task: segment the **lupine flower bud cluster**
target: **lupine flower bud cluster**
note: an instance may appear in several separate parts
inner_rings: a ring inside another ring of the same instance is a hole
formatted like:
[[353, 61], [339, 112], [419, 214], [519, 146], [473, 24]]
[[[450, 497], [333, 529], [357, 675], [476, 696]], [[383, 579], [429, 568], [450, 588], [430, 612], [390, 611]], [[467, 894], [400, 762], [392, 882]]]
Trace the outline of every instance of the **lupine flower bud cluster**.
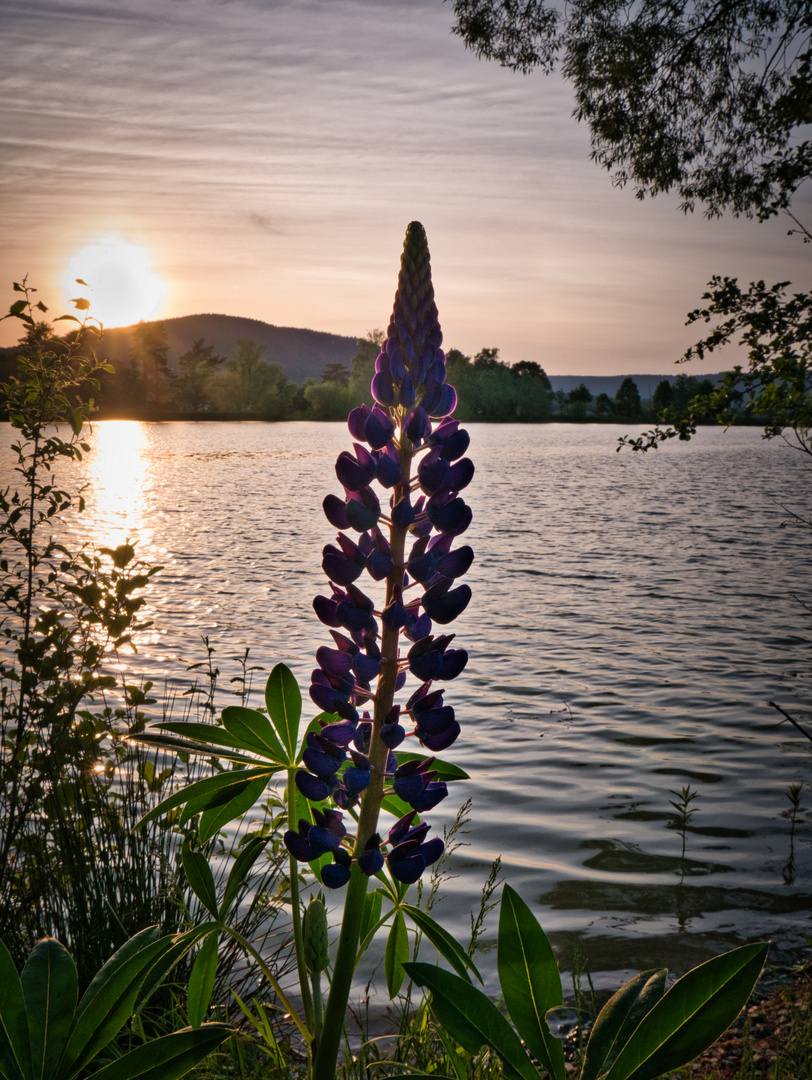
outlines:
[[[352, 409], [347, 420], [354, 450], [340, 453], [335, 470], [344, 495], [327, 495], [323, 504], [327, 519], [338, 531], [335, 542], [324, 547], [322, 564], [331, 589], [313, 601], [317, 616], [330, 630], [332, 645], [319, 648], [309, 694], [319, 708], [338, 718], [308, 734], [296, 785], [307, 800], [326, 805], [313, 809], [314, 824], [304, 821], [284, 836], [288, 849], [299, 861], [311, 861], [329, 852], [335, 860], [323, 869], [323, 883], [334, 888], [349, 880], [353, 858], [369, 877], [381, 870], [385, 860], [393, 877], [411, 884], [443, 853], [442, 839], [426, 839], [429, 825], [415, 820], [447, 795], [446, 783], [436, 778], [433, 755], [448, 748], [461, 732], [452, 707], [444, 702], [445, 684], [461, 673], [468, 659], [465, 649], [453, 647], [455, 634], [435, 631], [448, 625], [465, 609], [472, 595], [468, 584], [458, 582], [473, 563], [472, 548], [454, 543], [471, 522], [471, 511], [460, 495], [473, 478], [474, 466], [465, 456], [470, 437], [450, 415], [456, 406], [456, 391], [448, 384], [425, 232], [415, 221], [407, 229], [394, 307], [383, 349], [377, 358], [371, 389], [375, 404]], [[357, 818], [356, 807], [392, 791], [412, 809], [381, 838], [378, 833], [348, 837], [342, 810]], [[425, 758], [398, 759], [397, 747], [419, 752], [420, 745], [431, 753]], [[383, 602], [366, 594], [363, 574], [376, 583]], [[399, 704], [394, 697], [405, 688], [409, 695]]]

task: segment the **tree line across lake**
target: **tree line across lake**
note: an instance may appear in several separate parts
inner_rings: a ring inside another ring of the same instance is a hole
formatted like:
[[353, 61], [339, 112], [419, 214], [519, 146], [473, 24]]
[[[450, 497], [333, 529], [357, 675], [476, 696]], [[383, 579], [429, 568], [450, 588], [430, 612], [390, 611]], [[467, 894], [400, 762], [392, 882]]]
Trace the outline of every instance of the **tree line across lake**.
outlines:
[[[139, 324], [132, 333], [128, 358], [101, 374], [99, 390], [94, 393], [100, 418], [176, 419], [180, 418], [241, 419], [343, 421], [351, 408], [369, 400], [370, 384], [384, 333], [376, 329], [358, 341], [358, 351], [350, 363], [327, 362], [319, 378], [306, 378], [300, 385], [288, 378], [282, 365], [265, 359], [263, 344], [251, 338], [238, 338], [229, 355], [221, 355], [201, 337], [172, 363], [166, 327], [160, 322]], [[453, 348], [447, 352], [448, 379], [456, 388], [459, 400], [456, 415], [462, 421], [503, 422], [586, 421], [609, 422], [653, 421], [669, 410], [683, 411], [694, 396], [712, 390], [713, 383], [682, 374], [673, 382], [663, 378], [649, 400], [643, 400], [634, 378], [625, 378], [612, 398], [604, 392], [594, 396], [584, 382], [568, 392], [554, 390], [542, 366], [530, 360], [509, 365], [499, 359], [498, 348], [484, 348], [472, 358]], [[36, 324], [21, 342], [18, 351], [23, 353], [50, 331], [46, 324]], [[97, 351], [103, 355], [103, 341]]]

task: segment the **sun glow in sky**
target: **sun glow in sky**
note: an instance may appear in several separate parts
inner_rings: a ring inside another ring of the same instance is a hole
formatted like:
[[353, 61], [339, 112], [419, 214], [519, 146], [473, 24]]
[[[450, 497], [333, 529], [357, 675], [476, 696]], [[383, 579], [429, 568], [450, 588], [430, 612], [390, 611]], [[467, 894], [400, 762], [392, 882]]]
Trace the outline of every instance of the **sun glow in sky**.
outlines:
[[77, 295], [77, 279], [87, 284], [84, 288], [80, 286], [81, 294], [89, 300], [91, 305], [89, 314], [107, 327], [127, 326], [159, 316], [166, 294], [166, 285], [153, 271], [150, 253], [144, 248], [111, 235], [84, 247], [71, 258], [63, 282], [66, 303]]
[[[674, 373], [674, 363], [698, 335], [684, 324], [714, 273], [749, 280], [791, 281], [795, 292], [812, 286], [812, 259], [786, 219], [705, 221], [701, 211], [685, 216], [672, 195], [639, 202], [631, 188], [618, 189], [590, 159], [589, 132], [572, 118], [573, 90], [559, 76], [522, 76], [475, 58], [451, 33], [451, 5], [440, 0], [195, 0], [170, 4], [163, 0], [12, 0], [4, 5], [0, 52], [0, 185], [0, 283], [12, 303], [11, 283], [26, 275], [55, 315], [66, 269], [77, 252], [113, 234], [150, 253], [169, 290], [161, 318], [216, 312], [357, 337], [388, 323], [405, 227], [414, 218], [427, 228], [445, 345], [470, 353], [497, 346], [506, 362], [536, 361], [552, 374]], [[146, 317], [152, 289], [142, 263], [116, 257], [107, 264], [92, 311], [109, 326]], [[103, 308], [105, 291], [139, 298], [131, 314]], [[807, 224], [812, 218], [812, 189], [800, 189], [792, 210]], [[691, 370], [710, 373], [737, 361], [714, 354]], [[12, 344], [20, 327], [0, 321], [0, 344]]]

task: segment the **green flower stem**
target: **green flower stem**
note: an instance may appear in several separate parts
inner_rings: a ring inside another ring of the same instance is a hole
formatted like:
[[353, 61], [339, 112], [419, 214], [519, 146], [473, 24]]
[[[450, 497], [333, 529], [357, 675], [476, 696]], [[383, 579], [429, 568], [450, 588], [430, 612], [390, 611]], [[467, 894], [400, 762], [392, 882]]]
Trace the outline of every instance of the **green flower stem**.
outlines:
[[[355, 862], [346, 893], [342, 924], [322, 1031], [313, 1068], [312, 1080], [334, 1080], [337, 1060], [357, 958], [365, 896], [369, 880]], [[362, 852], [369, 838], [376, 832], [383, 794], [388, 750], [379, 737], [380, 729], [393, 704], [397, 674], [399, 631], [384, 627], [381, 636], [382, 670], [376, 690], [370, 751], [371, 781], [364, 793], [358, 823], [354, 853], [355, 859]], [[405, 543], [408, 530], [390, 526], [390, 546], [394, 567], [387, 580], [385, 605], [389, 604], [403, 584]], [[403, 482], [394, 489], [395, 502], [409, 492], [412, 455], [412, 444], [402, 436], [399, 454]]]
[[[313, 1004], [305, 961], [297, 862], [291, 854], [289, 861], [292, 924], [298, 977], [307, 1026], [312, 1032], [314, 1028], [314, 1017]], [[296, 812], [296, 790], [293, 771], [288, 772], [287, 796], [288, 827], [293, 830], [297, 829]]]

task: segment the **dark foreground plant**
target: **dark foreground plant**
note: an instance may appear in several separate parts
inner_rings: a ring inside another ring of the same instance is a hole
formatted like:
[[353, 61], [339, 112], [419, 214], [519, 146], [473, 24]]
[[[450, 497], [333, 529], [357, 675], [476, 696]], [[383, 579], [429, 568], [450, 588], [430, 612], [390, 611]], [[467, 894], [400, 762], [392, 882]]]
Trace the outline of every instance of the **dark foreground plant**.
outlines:
[[153, 927], [136, 935], [120, 948], [100, 970], [84, 995], [78, 1001], [78, 974], [71, 955], [56, 939], [45, 939], [36, 944], [19, 976], [9, 953], [0, 941], [0, 1076], [5, 1080], [71, 1080], [92, 1070], [98, 1080], [133, 1080], [146, 1076], [175, 1080], [190, 1070], [229, 1036], [233, 1030], [224, 1024], [209, 1024], [197, 1029], [189, 1028], [145, 1043], [98, 1068], [99, 1060], [122, 1028], [139, 1010], [185, 949], [183, 939], [160, 937]]
[[[334, 640], [318, 650], [309, 695], [321, 711], [300, 735], [301, 693], [285, 665], [274, 667], [266, 688], [266, 713], [235, 706], [224, 709], [220, 725], [165, 723], [138, 738], [231, 762], [232, 767], [174, 794], [145, 816], [144, 822], [180, 808], [180, 826], [199, 815], [199, 838], [204, 841], [264, 797], [269, 782], [284, 773], [291, 918], [301, 1008], [282, 987], [280, 978], [230, 924], [231, 897], [259, 853], [249, 846], [235, 863], [224, 893], [219, 896], [205, 855], [185, 845], [184, 864], [189, 882], [211, 918], [195, 930], [201, 942], [189, 986], [190, 1014], [199, 1023], [211, 998], [219, 935], [227, 935], [254, 958], [307, 1046], [314, 1080], [333, 1080], [348, 1014], [348, 998], [359, 960], [383, 925], [390, 923], [383, 964], [390, 997], [398, 993], [406, 974], [428, 990], [453, 1058], [460, 1059], [449, 1039], [471, 1054], [486, 1044], [502, 1059], [508, 1077], [538, 1077], [531, 1053], [556, 1080], [564, 1080], [563, 1053], [546, 1024], [545, 1011], [561, 1003], [561, 982], [550, 945], [526, 905], [506, 886], [501, 908], [499, 964], [503, 993], [517, 1032], [470, 979], [481, 979], [472, 958], [424, 909], [406, 902], [407, 890], [443, 855], [443, 839], [428, 837], [429, 825], [420, 818], [447, 795], [447, 783], [466, 774], [434, 756], [451, 746], [461, 731], [453, 708], [444, 701], [445, 685], [467, 666], [466, 650], [452, 647], [454, 634], [439, 633], [467, 607], [472, 590], [456, 581], [471, 567], [473, 550], [453, 543], [471, 522], [471, 511], [459, 494], [473, 477], [467, 434], [451, 416], [457, 395], [447, 382], [424, 229], [413, 222], [407, 231], [392, 318], [372, 383], [373, 405], [353, 409], [347, 422], [355, 445], [339, 456], [335, 471], [344, 495], [327, 495], [324, 513], [339, 535], [322, 553], [330, 592], [315, 599], [314, 608]], [[644, 973], [617, 994], [598, 1020], [584, 1066], [586, 1080], [647, 1080], [688, 1060], [716, 1038], [745, 1001], [762, 965], [767, 946], [751, 946], [703, 965], [664, 996], [665, 972]], [[313, 884], [306, 868], [331, 891], [346, 887], [338, 945], [330, 963], [322, 898], [312, 896], [303, 920], [300, 886]], [[454, 970], [410, 962], [407, 918]], [[277, 1035], [264, 1009], [254, 1013], [240, 1006], [277, 1056], [283, 1056]], [[378, 590], [377, 598], [358, 585], [364, 573]], [[382, 811], [394, 819], [386, 829], [379, 824]], [[330, 984], [322, 1010], [323, 976]], [[419, 749], [404, 752], [409, 737]]]

